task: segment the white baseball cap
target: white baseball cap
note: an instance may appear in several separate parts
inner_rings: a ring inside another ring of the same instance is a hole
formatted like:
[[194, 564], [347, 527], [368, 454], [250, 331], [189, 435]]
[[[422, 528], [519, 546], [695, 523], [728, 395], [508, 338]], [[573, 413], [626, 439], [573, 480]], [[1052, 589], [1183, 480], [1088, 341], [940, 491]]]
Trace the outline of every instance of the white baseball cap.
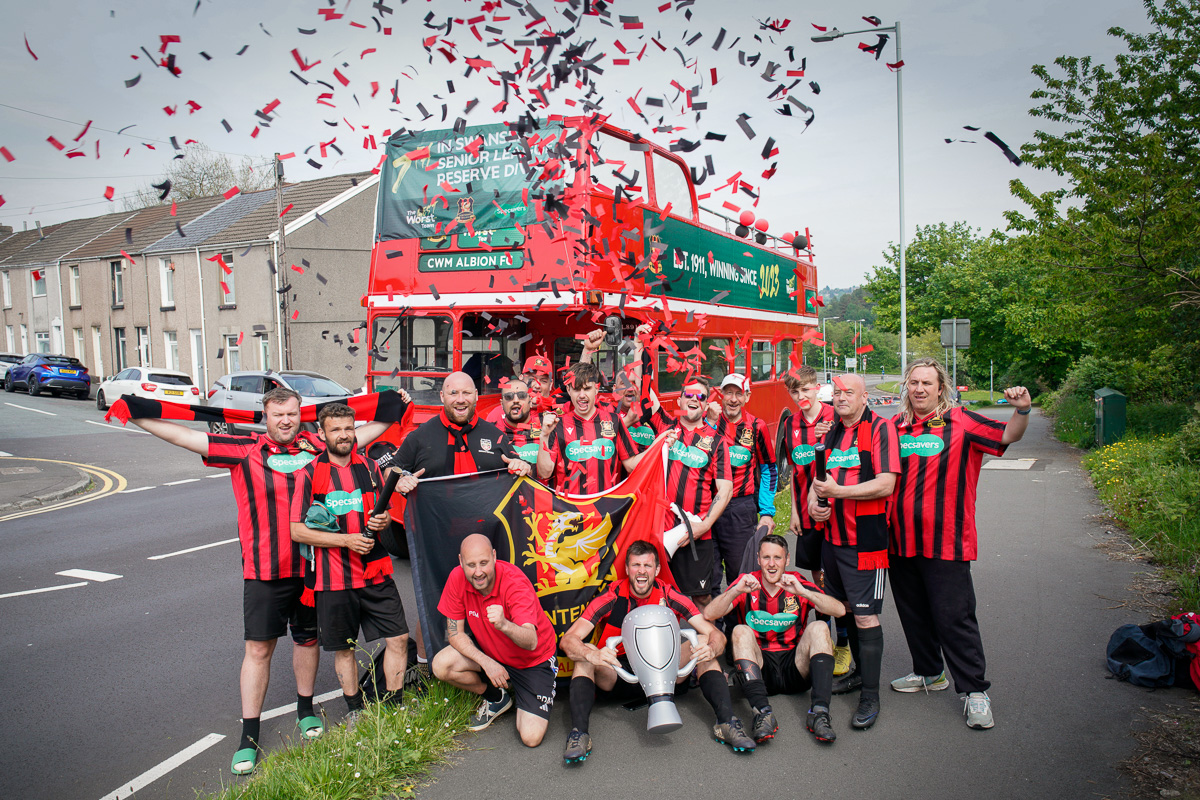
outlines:
[[730, 373], [725, 376], [720, 385], [722, 390], [728, 386], [733, 386], [745, 392], [750, 390], [749, 382], [745, 376], [735, 373]]

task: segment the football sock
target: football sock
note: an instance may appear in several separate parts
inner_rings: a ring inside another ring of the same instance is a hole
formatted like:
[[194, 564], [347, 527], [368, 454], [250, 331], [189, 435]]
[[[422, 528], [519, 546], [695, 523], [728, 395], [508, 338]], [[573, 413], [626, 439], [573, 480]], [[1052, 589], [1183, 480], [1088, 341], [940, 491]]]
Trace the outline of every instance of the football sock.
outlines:
[[485, 688], [482, 697], [489, 702], [495, 702], [500, 700], [503, 696], [503, 690], [493, 685], [484, 678]]
[[810, 659], [810, 674], [812, 687], [811, 694], [812, 703], [814, 707], [823, 706], [827, 709], [830, 705], [833, 674], [835, 665], [834, 656], [827, 654], [817, 654]]
[[721, 669], [714, 669], [706, 672], [699, 677], [699, 685], [706, 699], [716, 714], [717, 722], [721, 724], [730, 723], [732, 716], [732, 704], [728, 687]]
[[862, 695], [878, 698], [883, 648], [884, 644], [882, 627], [876, 626], [858, 631], [861, 652], [860, 671], [862, 679]]
[[591, 678], [583, 677], [575, 677], [569, 683], [569, 702], [571, 726], [583, 733], [588, 733], [590, 715], [595, 699], [595, 684]]
[[364, 707], [364, 701], [363, 694], [361, 691], [351, 695], [342, 694], [346, 703], [348, 711], [362, 710]]
[[744, 679], [742, 689], [747, 700], [757, 713], [771, 710], [768, 695], [760, 668], [752, 659], [738, 659], [737, 664], [738, 668], [742, 673]]

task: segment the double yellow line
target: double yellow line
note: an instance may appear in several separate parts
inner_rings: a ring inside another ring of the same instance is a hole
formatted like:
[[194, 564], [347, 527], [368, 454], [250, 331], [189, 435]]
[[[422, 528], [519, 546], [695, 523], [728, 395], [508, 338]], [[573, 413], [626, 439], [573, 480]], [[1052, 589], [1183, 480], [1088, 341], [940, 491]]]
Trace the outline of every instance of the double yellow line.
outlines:
[[78, 468], [91, 477], [92, 481], [101, 488], [97, 491], [90, 491], [81, 495], [69, 497], [52, 504], [16, 512], [0, 517], [0, 522], [32, 516], [84, 504], [124, 490], [128, 485], [125, 477], [114, 471], [85, 464], [60, 460], [18, 457], [1, 457], [0, 461], [26, 461], [63, 464]]

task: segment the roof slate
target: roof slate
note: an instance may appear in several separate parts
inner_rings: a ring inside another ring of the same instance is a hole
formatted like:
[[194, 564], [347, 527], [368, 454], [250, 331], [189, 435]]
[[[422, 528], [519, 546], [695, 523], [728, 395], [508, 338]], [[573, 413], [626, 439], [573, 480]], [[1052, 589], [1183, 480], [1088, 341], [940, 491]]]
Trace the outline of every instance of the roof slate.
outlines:
[[205, 245], [206, 241], [212, 239], [214, 243], [223, 243], [230, 240], [223, 236], [216, 236], [240, 219], [274, 198], [274, 188], [265, 191], [239, 194], [230, 199], [220, 203], [188, 224], [183, 226], [184, 238], [180, 237], [178, 232], [172, 231], [167, 235], [145, 248], [143, 252], [150, 253], [183, 249]]
[[50, 265], [64, 258], [115, 226], [121, 225], [136, 213], [127, 211], [92, 218], [68, 221], [56, 226], [52, 229], [44, 229], [45, 235], [43, 239], [10, 256], [0, 263], [4, 266], [37, 266]]
[[[134, 216], [121, 225], [116, 226], [71, 254], [72, 259], [118, 257], [122, 248], [131, 254], [139, 253], [175, 230], [175, 223], [185, 224], [191, 222], [223, 201], [221, 195], [176, 202], [176, 216], [170, 216], [170, 205], [158, 205], [138, 210]], [[125, 237], [129, 230], [129, 239]]]

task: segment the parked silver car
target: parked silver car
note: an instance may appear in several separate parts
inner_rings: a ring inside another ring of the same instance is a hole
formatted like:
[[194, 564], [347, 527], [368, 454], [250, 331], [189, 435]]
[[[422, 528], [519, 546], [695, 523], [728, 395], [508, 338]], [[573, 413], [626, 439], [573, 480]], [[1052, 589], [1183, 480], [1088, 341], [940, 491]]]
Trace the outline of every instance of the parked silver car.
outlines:
[[[280, 372], [256, 370], [234, 372], [219, 378], [208, 391], [206, 404], [211, 407], [257, 412], [262, 410], [262, 396], [266, 392], [279, 387], [288, 388], [300, 394], [302, 407], [349, 398], [353, 393], [322, 374], [313, 372], [292, 370]], [[212, 433], [231, 434], [246, 431], [265, 432], [265, 425], [259, 423], [233, 424], [222, 422], [209, 422], [209, 428]], [[302, 429], [316, 430], [316, 424], [304, 423]]]

